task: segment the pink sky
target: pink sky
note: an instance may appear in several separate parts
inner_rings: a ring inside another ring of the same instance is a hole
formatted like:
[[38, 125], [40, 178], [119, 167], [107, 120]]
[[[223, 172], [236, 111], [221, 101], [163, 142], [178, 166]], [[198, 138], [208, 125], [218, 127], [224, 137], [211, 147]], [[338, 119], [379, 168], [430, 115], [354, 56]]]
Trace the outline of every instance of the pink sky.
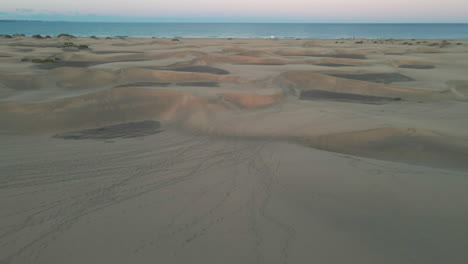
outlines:
[[97, 0], [16, 0], [0, 4], [0, 11], [12, 12], [19, 8], [32, 9], [36, 12], [52, 11], [65, 14], [70, 13], [128, 16], [197, 16], [201, 17], [222, 16], [230, 16], [280, 18], [293, 18], [305, 20], [330, 19], [351, 19], [364, 20], [368, 22], [380, 22], [390, 20], [390, 22], [468, 22], [468, 0], [396, 0], [390, 1], [366, 0], [244, 0], [230, 1], [208, 0]]

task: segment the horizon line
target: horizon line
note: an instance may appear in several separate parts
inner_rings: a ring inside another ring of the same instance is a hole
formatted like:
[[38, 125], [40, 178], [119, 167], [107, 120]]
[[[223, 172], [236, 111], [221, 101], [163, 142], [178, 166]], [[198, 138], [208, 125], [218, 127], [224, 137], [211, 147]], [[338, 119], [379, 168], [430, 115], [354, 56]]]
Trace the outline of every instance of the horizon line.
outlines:
[[66, 20], [43, 20], [31, 19], [33, 20], [21, 19], [16, 20], [14, 19], [0, 19], [0, 22], [50, 22], [73, 23], [134, 23], [138, 24], [151, 23], [165, 23], [196, 24], [468, 24], [468, 22], [298, 22], [294, 21], [288, 22], [232, 22], [226, 21], [227, 22], [217, 21], [219, 22], [209, 21], [205, 22], [199, 21], [186, 22], [182, 21], [146, 21], [148, 22], [140, 21], [82, 21], [78, 20], [74, 21]]

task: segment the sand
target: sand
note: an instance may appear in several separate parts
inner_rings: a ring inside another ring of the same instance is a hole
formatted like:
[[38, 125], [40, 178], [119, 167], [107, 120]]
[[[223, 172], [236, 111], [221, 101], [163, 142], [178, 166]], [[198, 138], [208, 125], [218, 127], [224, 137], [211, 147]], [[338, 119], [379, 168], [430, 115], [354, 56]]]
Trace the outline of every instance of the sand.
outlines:
[[[438, 46], [439, 40], [372, 40], [192, 39], [73, 38], [67, 37], [43, 39], [18, 36], [0, 40], [0, 263], [363, 263], [467, 263], [468, 211], [468, 49], [468, 40], [449, 40]], [[90, 46], [86, 49], [63, 47], [65, 42]]]

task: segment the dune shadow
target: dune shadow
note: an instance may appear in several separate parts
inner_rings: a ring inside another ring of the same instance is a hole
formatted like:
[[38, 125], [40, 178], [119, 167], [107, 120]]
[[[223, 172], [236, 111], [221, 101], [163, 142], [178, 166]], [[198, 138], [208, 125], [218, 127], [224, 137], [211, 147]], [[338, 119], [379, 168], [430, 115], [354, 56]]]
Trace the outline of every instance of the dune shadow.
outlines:
[[372, 82], [388, 84], [394, 82], [403, 82], [414, 81], [414, 79], [405, 75], [398, 73], [370, 73], [358, 74], [336, 73], [330, 73], [326, 75], [328, 75], [341, 78]]
[[433, 65], [422, 65], [408, 64], [405, 64], [397, 66], [400, 68], [417, 69], [433, 69], [436, 67]]
[[328, 100], [333, 101], [354, 103], [369, 104], [383, 104], [391, 102], [400, 101], [401, 98], [394, 97], [396, 98], [391, 97], [373, 96], [348, 93], [333, 92], [329, 91], [312, 89], [314, 90], [305, 90], [300, 93], [300, 99], [307, 100]]
[[181, 86], [191, 86], [208, 87], [219, 87], [219, 83], [217, 82], [178, 82], [180, 83], [176, 83], [176, 85]]
[[128, 138], [141, 137], [150, 135], [162, 132], [161, 125], [160, 121], [143, 121], [139, 122], [132, 122], [119, 124], [97, 128], [62, 133], [54, 135], [55, 138], [70, 139], [78, 140], [81, 139], [101, 139], [124, 138]]

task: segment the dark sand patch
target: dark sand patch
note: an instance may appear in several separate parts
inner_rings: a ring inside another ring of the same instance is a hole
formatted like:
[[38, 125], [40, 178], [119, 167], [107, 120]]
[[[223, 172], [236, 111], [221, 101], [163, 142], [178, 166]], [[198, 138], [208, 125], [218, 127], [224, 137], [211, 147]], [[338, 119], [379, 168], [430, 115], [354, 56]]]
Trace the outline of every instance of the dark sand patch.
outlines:
[[194, 66], [190, 66], [176, 67], [168, 66], [164, 67], [156, 66], [141, 67], [141, 68], [153, 70], [160, 70], [171, 71], [186, 72], [207, 73], [221, 75], [226, 75], [230, 73], [231, 72], [226, 71], [226, 70], [209, 66], [196, 65]]
[[21, 48], [14, 50], [17, 52], [30, 52], [34, 51], [34, 49], [28, 48]]
[[355, 103], [370, 104], [383, 104], [391, 102], [400, 101], [402, 98], [397, 98], [376, 96], [364, 95], [348, 93], [332, 92], [323, 90], [318, 90], [314, 89], [312, 90], [301, 91], [300, 99], [307, 100], [329, 100], [334, 101]]
[[223, 69], [207, 66], [186, 66], [188, 67], [184, 67], [169, 69], [173, 71], [188, 72], [208, 73], [220, 75], [224, 75], [229, 74], [229, 72]]
[[343, 53], [345, 54], [335, 53], [326, 54], [314, 53], [297, 53], [295, 54], [281, 54], [279, 55], [286, 56], [298, 56], [317, 57], [323, 57], [338, 58], [355, 59], [359, 59], [361, 60], [366, 59], [368, 58], [364, 55], [360, 54], [349, 54]]
[[286, 65], [285, 63], [237, 63], [234, 65], [256, 65], [271, 66], [275, 66]]
[[55, 62], [46, 64], [42, 64], [38, 65], [38, 68], [43, 69], [49, 70], [52, 69], [64, 67], [78, 67], [82, 68], [83, 67], [87, 67], [99, 64], [101, 64], [101, 62], [83, 61], [57, 61]]
[[17, 47], [25, 47], [42, 48], [62, 48], [63, 46], [63, 44], [59, 43], [22, 43], [12, 43], [8, 45], [10, 46]]
[[336, 77], [356, 80], [388, 84], [394, 82], [401, 82], [414, 81], [414, 79], [399, 73], [377, 73], [355, 74], [333, 73], [329, 73], [331, 74], [326, 74], [328, 75]]
[[131, 83], [119, 85], [114, 88], [133, 87], [167, 87], [172, 85], [183, 86], [188, 86], [209, 87], [219, 87], [219, 83], [217, 82], [180, 82], [176, 83], [164, 82], [134, 82], [136, 83]]
[[[364, 55], [356, 54], [323, 54], [325, 55], [315, 56], [317, 57], [327, 57], [340, 58], [357, 59], [366, 59], [368, 58]], [[312, 55], [314, 56], [316, 55]]]
[[318, 66], [333, 67], [342, 67], [353, 66], [357, 66], [355, 65], [345, 64], [329, 63], [317, 63], [319, 64], [314, 64]]
[[114, 54], [123, 53], [140, 54], [145, 52], [135, 51], [93, 51], [94, 54]]
[[191, 86], [208, 87], [219, 87], [219, 83], [217, 82], [178, 82], [180, 83], [176, 83], [176, 85], [181, 86]]
[[398, 66], [400, 68], [417, 69], [433, 69], [436, 67], [433, 65], [423, 65], [407, 64], [403, 64]]
[[114, 88], [131, 87], [142, 87], [151, 86], [162, 87], [166, 87], [170, 85], [171, 85], [171, 83], [165, 82], [138, 82], [134, 83], [131, 83], [119, 85]]
[[394, 52], [385, 52], [384, 55], [404, 55], [408, 53]]
[[111, 61], [113, 60], [99, 61], [57, 61], [53, 63], [46, 64], [42, 64], [38, 66], [40, 69], [44, 69], [48, 70], [57, 68], [66, 67], [75, 67], [86, 68], [92, 66], [103, 64], [122, 62], [142, 61], [146, 61], [142, 59], [130, 59], [128, 60], [119, 60]]
[[161, 125], [160, 121], [143, 121], [139, 122], [131, 122], [91, 129], [70, 132], [60, 133], [53, 136], [57, 138], [70, 139], [101, 139], [124, 138], [128, 138], [141, 137], [158, 133], [162, 132]]

